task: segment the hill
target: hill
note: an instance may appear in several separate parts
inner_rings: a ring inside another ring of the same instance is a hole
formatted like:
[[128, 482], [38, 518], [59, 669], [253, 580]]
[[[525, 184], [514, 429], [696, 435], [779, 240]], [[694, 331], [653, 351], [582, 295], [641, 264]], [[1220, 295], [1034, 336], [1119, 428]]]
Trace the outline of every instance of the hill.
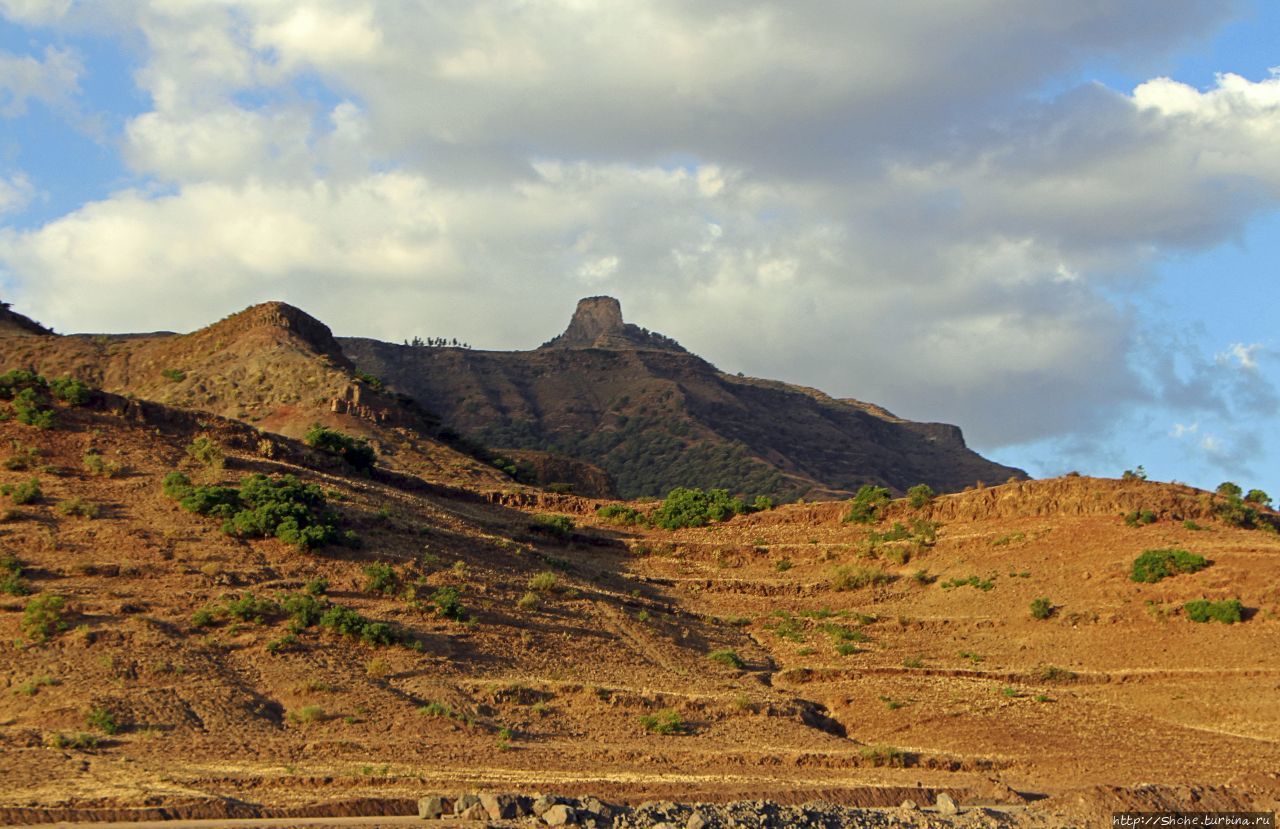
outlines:
[[905, 421], [872, 404], [835, 399], [815, 390], [772, 381], [728, 375], [664, 337], [624, 322], [617, 301], [606, 296], [581, 300], [566, 331], [532, 352], [501, 352], [397, 345], [368, 339], [340, 338], [341, 347], [358, 367], [438, 413], [447, 424], [483, 444], [500, 449], [533, 449], [560, 453], [595, 464], [611, 474], [625, 497], [660, 496], [676, 486], [722, 487], [738, 493], [814, 499], [846, 497], [863, 484], [881, 485], [899, 493], [920, 482], [940, 491], [958, 491], [979, 481], [994, 482], [1026, 477], [1023, 471], [988, 461], [967, 448], [958, 427]]
[[[698, 528], [666, 530], [599, 516], [605, 502], [530, 492], [494, 497], [379, 468], [365, 478], [304, 444], [231, 420], [101, 393], [76, 406], [51, 401], [52, 429], [0, 419], [6, 578], [0, 636], [20, 646], [0, 650], [0, 764], [8, 819], [69, 813], [22, 808], [79, 808], [78, 815], [126, 817], [132, 808], [164, 806], [170, 815], [230, 816], [251, 809], [410, 809], [420, 794], [471, 789], [549, 791], [631, 802], [662, 797], [818, 799], [861, 805], [932, 804], [940, 793], [1013, 811], [1004, 825], [1071, 826], [1124, 804], [1274, 809], [1280, 786], [1280, 706], [1276, 706], [1280, 541], [1272, 531], [1234, 527], [1220, 497], [1179, 486], [1072, 478], [977, 489], [914, 506], [901, 499], [881, 506], [868, 525], [846, 521], [847, 504], [795, 504]], [[172, 496], [174, 470], [196, 487], [241, 487], [254, 473], [318, 486], [341, 536], [310, 551], [278, 538], [232, 533]], [[1146, 584], [1129, 578], [1134, 560], [1146, 549], [1182, 548], [1206, 558], [1206, 567]], [[1244, 611], [1237, 624], [1192, 621], [1187, 601], [1238, 599]], [[201, 437], [221, 448], [221, 464], [189, 450]], [[1037, 597], [1048, 601], [1043, 619], [1028, 611]], [[14, 495], [36, 478], [39, 496]], [[1259, 527], [1279, 519], [1262, 509]]]

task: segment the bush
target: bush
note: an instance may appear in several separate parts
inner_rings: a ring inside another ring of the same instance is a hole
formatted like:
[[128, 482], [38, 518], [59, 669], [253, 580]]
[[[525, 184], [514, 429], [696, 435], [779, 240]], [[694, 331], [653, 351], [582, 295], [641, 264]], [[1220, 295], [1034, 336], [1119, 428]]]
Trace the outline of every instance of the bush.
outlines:
[[1040, 597], [1033, 600], [1030, 605], [1030, 613], [1033, 619], [1040, 620], [1044, 620], [1050, 618], [1054, 612], [1054, 607], [1051, 601], [1045, 597]]
[[1241, 487], [1233, 482], [1227, 481], [1220, 484], [1216, 489], [1216, 494], [1229, 499], [1237, 499], [1242, 497], [1243, 491]]
[[1202, 556], [1179, 549], [1150, 549], [1143, 552], [1133, 563], [1130, 577], [1133, 582], [1154, 583], [1168, 577], [1183, 573], [1194, 573], [1209, 566], [1209, 561]]
[[901, 750], [894, 747], [877, 745], [865, 747], [859, 751], [860, 758], [874, 767], [887, 767], [902, 768], [909, 764], [909, 756]]
[[277, 603], [269, 599], [259, 599], [251, 592], [247, 592], [240, 597], [227, 602], [225, 608], [228, 615], [242, 621], [251, 621], [257, 624], [261, 624], [280, 615], [281, 609]]
[[568, 539], [572, 534], [576, 524], [569, 517], [562, 515], [539, 515], [534, 517], [530, 529], [562, 539]]
[[1147, 480], [1147, 474], [1143, 466], [1139, 465], [1134, 469], [1124, 471], [1121, 478], [1124, 481]]
[[741, 658], [735, 651], [728, 649], [719, 649], [708, 654], [708, 659], [731, 668], [740, 670], [744, 668], [745, 664]]
[[305, 724], [319, 722], [329, 719], [329, 716], [323, 707], [316, 705], [307, 705], [289, 714], [289, 720], [296, 723]]
[[1148, 525], [1154, 523], [1158, 520], [1157, 516], [1152, 510], [1135, 510], [1124, 515], [1124, 520], [1126, 525], [1132, 527], [1137, 527], [1143, 525]]
[[[37, 375], [33, 375], [34, 379], [27, 383], [8, 386], [16, 418], [20, 423], [46, 429], [53, 428], [56, 417], [52, 409], [47, 408], [51, 403], [46, 381]], [[0, 387], [4, 380], [0, 377]]]
[[830, 581], [831, 587], [838, 591], [846, 591], [858, 589], [871, 585], [879, 585], [891, 582], [894, 577], [882, 569], [875, 567], [849, 566], [843, 566], [835, 569]]
[[688, 727], [684, 722], [678, 712], [669, 708], [660, 711], [655, 714], [643, 715], [639, 718], [641, 725], [648, 731], [655, 734], [668, 735], [676, 735], [688, 733]]
[[4, 461], [3, 465], [6, 469], [14, 471], [24, 471], [38, 466], [42, 451], [37, 447], [22, 444], [19, 440], [11, 440], [12, 454]]
[[366, 579], [364, 588], [366, 592], [377, 593], [388, 595], [396, 591], [399, 579], [391, 565], [384, 563], [376, 563], [365, 566], [364, 571]]
[[630, 526], [637, 525], [645, 525], [647, 521], [643, 513], [631, 507], [621, 504], [610, 504], [597, 509], [597, 516], [604, 520], [617, 524]]
[[51, 595], [33, 597], [25, 607], [20, 627], [26, 638], [35, 643], [42, 643], [47, 641], [59, 632], [66, 629], [67, 625], [63, 618], [66, 601], [64, 597]]
[[317, 599], [315, 595], [309, 592], [289, 594], [281, 602], [281, 608], [293, 621], [294, 626], [300, 629], [310, 627], [318, 624], [329, 606], [327, 602]]
[[16, 596], [28, 595], [31, 591], [23, 581], [22, 576], [23, 569], [20, 561], [10, 553], [5, 553], [0, 558], [0, 593]]
[[122, 465], [117, 461], [110, 461], [106, 459], [95, 449], [88, 449], [82, 457], [82, 463], [85, 470], [91, 474], [104, 477], [114, 477], [123, 471]]
[[755, 512], [766, 511], [772, 510], [775, 505], [773, 499], [765, 495], [757, 495], [751, 506], [751, 510]]
[[86, 727], [100, 731], [107, 735], [115, 735], [119, 730], [119, 725], [114, 714], [109, 710], [103, 707], [95, 707], [85, 714]]
[[361, 471], [371, 471], [376, 460], [376, 454], [367, 441], [316, 424], [310, 428], [303, 438], [308, 445], [326, 453], [340, 457], [350, 466]]
[[1251, 490], [1242, 498], [1245, 502], [1270, 508], [1272, 504], [1272, 498], [1264, 491], [1256, 488]]
[[654, 525], [669, 530], [704, 526], [710, 522], [727, 520], [735, 515], [746, 512], [746, 506], [738, 499], [730, 497], [726, 489], [713, 489], [706, 491], [696, 488], [679, 487], [670, 491], [663, 503], [652, 515], [651, 520]]
[[16, 505], [23, 505], [34, 503], [40, 500], [43, 494], [38, 478], [33, 478], [28, 481], [17, 484], [7, 484], [0, 487], [0, 493], [11, 498]]
[[164, 478], [164, 491], [169, 497], [178, 499], [181, 506], [188, 511], [223, 519], [222, 532], [239, 537], [276, 537], [286, 543], [304, 549], [313, 548], [334, 540], [339, 536], [335, 516], [327, 511], [324, 493], [317, 485], [301, 483], [296, 476], [286, 475], [274, 479], [257, 473], [241, 480], [239, 488], [216, 486], [192, 486], [185, 474], [174, 472]]
[[559, 578], [557, 574], [551, 571], [543, 571], [531, 578], [529, 584], [529, 589], [536, 592], [543, 593], [555, 590], [559, 583]]
[[172, 368], [161, 370], [161, 375], [172, 382], [181, 382], [186, 379], [187, 375], [186, 372], [180, 369]]
[[887, 488], [870, 485], [862, 485], [851, 502], [849, 510], [844, 519], [844, 521], [863, 524], [873, 523], [877, 520], [880, 509], [890, 501], [890, 493]]
[[994, 589], [994, 576], [986, 579], [982, 579], [974, 574], [966, 578], [955, 578], [942, 582], [939, 586], [944, 590], [949, 590], [955, 588], [966, 586], [973, 587], [984, 592]]
[[445, 618], [460, 621], [465, 621], [466, 617], [465, 611], [461, 604], [458, 590], [452, 587], [442, 587], [437, 590], [430, 599], [435, 606], [437, 614]]
[[55, 506], [56, 511], [65, 516], [80, 516], [91, 520], [97, 518], [100, 514], [101, 509], [99, 505], [79, 497], [62, 501]]
[[521, 610], [530, 611], [538, 609], [542, 604], [542, 600], [536, 592], [528, 591], [517, 601], [517, 605]]
[[1187, 602], [1183, 607], [1188, 617], [1193, 621], [1201, 623], [1206, 623], [1210, 621], [1217, 621], [1228, 624], [1238, 623], [1242, 621], [1243, 613], [1243, 607], [1238, 599], [1214, 601], [1200, 599]]
[[91, 391], [89, 387], [78, 379], [67, 376], [50, 381], [49, 385], [53, 395], [73, 406], [80, 406], [89, 401]]
[[918, 509], [930, 504], [935, 496], [934, 490], [928, 485], [922, 483], [908, 489], [906, 494], [910, 507]]
[[223, 451], [219, 444], [207, 436], [202, 435], [195, 438], [191, 444], [186, 448], [187, 455], [199, 463], [211, 469], [220, 470], [225, 466], [225, 459]]

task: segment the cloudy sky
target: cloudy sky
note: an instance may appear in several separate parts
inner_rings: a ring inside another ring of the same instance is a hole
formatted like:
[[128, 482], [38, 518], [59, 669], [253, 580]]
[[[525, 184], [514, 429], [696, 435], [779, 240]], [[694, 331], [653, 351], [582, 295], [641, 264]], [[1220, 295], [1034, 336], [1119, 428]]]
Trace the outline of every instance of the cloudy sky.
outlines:
[[323, 319], [338, 333], [392, 339], [444, 335], [494, 349], [532, 348], [561, 330], [579, 296], [617, 295], [629, 320], [670, 335], [727, 371], [784, 379], [883, 404], [905, 417], [959, 423], [977, 449], [1042, 476], [1072, 470], [1109, 475], [1142, 463], [1154, 477], [1211, 486], [1226, 478], [1280, 494], [1276, 272], [1280, 258], [1280, 69], [1280, 7], [1272, 0], [903, 0], [27, 0], [0, 0], [0, 297], [60, 331], [191, 330], [257, 301], [284, 298]]

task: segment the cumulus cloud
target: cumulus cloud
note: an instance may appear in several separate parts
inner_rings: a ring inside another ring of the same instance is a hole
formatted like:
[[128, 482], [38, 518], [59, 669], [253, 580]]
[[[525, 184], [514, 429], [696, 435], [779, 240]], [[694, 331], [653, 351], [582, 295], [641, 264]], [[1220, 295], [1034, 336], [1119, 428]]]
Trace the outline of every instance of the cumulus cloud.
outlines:
[[57, 6], [0, 0], [9, 17], [43, 25], [84, 26], [92, 14], [144, 39], [144, 62], [134, 77], [152, 105], [124, 126], [123, 155], [143, 181], [28, 231], [0, 231], [0, 279], [25, 308], [62, 329], [155, 327], [146, 306], [172, 308], [162, 325], [194, 327], [255, 300], [284, 297], [323, 317], [340, 332], [378, 336], [457, 335], [481, 347], [528, 348], [558, 332], [579, 295], [615, 293], [631, 320], [671, 335], [728, 369], [784, 378], [885, 404], [907, 416], [960, 422], [979, 446], [1000, 446], [1096, 430], [1134, 405], [1170, 405], [1193, 417], [1275, 409], [1276, 393], [1254, 370], [1266, 349], [1231, 345], [1222, 361], [1155, 336], [1128, 300], [1146, 290], [1153, 263], [1166, 252], [1216, 245], [1280, 202], [1280, 79], [1222, 75], [1206, 90], [1158, 77], [1128, 92], [1090, 84], [1044, 100], [1041, 85], [1093, 61], [1149, 61], [1230, 15], [1231, 3], [1208, 0], [1138, 0], [1124, 4], [918, 0], [909, 9], [868, 1], [689, 3], [648, 0], [404, 4], [393, 0], [316, 0], [295, 4], [140, 0]]
[[6, 177], [0, 177], [0, 215], [21, 211], [31, 201], [35, 194], [35, 188], [25, 174], [19, 172]]
[[0, 117], [13, 118], [25, 114], [30, 103], [37, 102], [56, 108], [67, 108], [72, 98], [77, 92], [82, 66], [77, 56], [70, 50], [49, 46], [44, 51], [42, 56], [20, 55], [0, 50]]

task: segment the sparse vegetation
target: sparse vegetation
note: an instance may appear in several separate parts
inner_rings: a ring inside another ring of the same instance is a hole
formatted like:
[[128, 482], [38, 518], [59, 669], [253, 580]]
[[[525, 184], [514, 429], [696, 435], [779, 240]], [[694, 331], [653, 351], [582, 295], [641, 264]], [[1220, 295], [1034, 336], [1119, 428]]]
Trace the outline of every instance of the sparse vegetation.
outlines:
[[1153, 583], [1178, 574], [1197, 572], [1209, 566], [1209, 561], [1202, 556], [1180, 549], [1150, 549], [1143, 552], [1133, 563], [1129, 579], [1136, 582]]
[[544, 571], [537, 574], [531, 578], [528, 585], [530, 590], [539, 593], [545, 593], [553, 591], [559, 586], [559, 577], [555, 572], [549, 571]]
[[890, 493], [887, 488], [870, 485], [862, 485], [851, 501], [849, 509], [844, 518], [848, 522], [864, 524], [874, 523], [878, 519], [881, 508], [890, 502]]
[[364, 588], [365, 592], [390, 595], [397, 591], [399, 584], [399, 579], [394, 569], [390, 564], [380, 562], [368, 565], [364, 569], [365, 581]]
[[53, 396], [73, 406], [81, 406], [88, 402], [91, 395], [91, 389], [84, 382], [69, 376], [49, 380], [49, 386]]
[[43, 595], [31, 598], [24, 609], [20, 627], [25, 637], [33, 643], [43, 643], [68, 627], [63, 615], [66, 608], [65, 597], [53, 595]]
[[728, 649], [720, 649], [710, 652], [707, 658], [712, 661], [726, 666], [731, 668], [740, 670], [744, 668], [745, 664], [741, 658], [735, 651]]
[[100, 515], [101, 507], [97, 504], [79, 497], [58, 502], [54, 509], [63, 516], [79, 516], [91, 520], [96, 518]]
[[187, 376], [186, 372], [180, 369], [174, 368], [167, 368], [161, 371], [161, 374], [164, 378], [176, 383], [184, 381]]
[[895, 579], [893, 575], [878, 567], [854, 566], [840, 566], [834, 571], [829, 581], [831, 588], [838, 591], [846, 591], [859, 589], [869, 586], [886, 584]]
[[3, 462], [4, 468], [13, 471], [27, 471], [39, 466], [42, 450], [37, 447], [25, 444], [17, 440], [11, 440], [11, 453]]
[[341, 432], [317, 424], [311, 427], [304, 436], [304, 442], [320, 451], [342, 458], [350, 467], [363, 472], [372, 471], [377, 455], [367, 441], [347, 435]]
[[909, 488], [906, 493], [909, 504], [912, 508], [919, 509], [924, 507], [930, 504], [935, 496], [934, 490], [928, 485], [923, 483]]
[[32, 478], [28, 481], [16, 484], [6, 484], [0, 487], [0, 494], [10, 497], [15, 505], [24, 505], [38, 502], [43, 496], [39, 479]]
[[1137, 527], [1154, 523], [1159, 519], [1153, 511], [1144, 509], [1142, 510], [1135, 510], [1125, 514], [1124, 519], [1126, 525], [1132, 527]]
[[16, 596], [28, 595], [31, 590], [22, 579], [23, 569], [21, 562], [12, 553], [4, 553], [0, 558], [0, 593]]
[[994, 575], [984, 579], [974, 575], [963, 578], [954, 578], [943, 582], [939, 585], [943, 590], [948, 590], [960, 587], [969, 586], [985, 592], [992, 590], [995, 586]]
[[678, 712], [668, 707], [653, 714], [642, 715], [639, 719], [643, 728], [651, 733], [663, 735], [679, 735], [688, 733], [688, 727]]
[[329, 716], [324, 708], [318, 705], [306, 705], [290, 713], [288, 718], [292, 722], [299, 724], [308, 724], [320, 722], [327, 720]]
[[191, 444], [187, 446], [186, 451], [187, 455], [200, 464], [212, 470], [222, 470], [225, 465], [225, 457], [221, 446], [208, 436], [201, 435], [195, 438]]
[[571, 537], [575, 528], [573, 520], [564, 515], [536, 515], [532, 521], [531, 529], [563, 540]]
[[862, 761], [874, 767], [884, 767], [903, 768], [909, 764], [909, 756], [901, 750], [892, 746], [880, 745], [873, 745], [860, 749], [859, 754]]
[[437, 614], [443, 617], [457, 621], [465, 621], [467, 617], [460, 600], [460, 595], [457, 589], [452, 587], [441, 587], [432, 595], [431, 600], [435, 607]]
[[1126, 481], [1130, 481], [1147, 480], [1147, 475], [1146, 471], [1142, 465], [1138, 465], [1135, 469], [1127, 469], [1122, 473], [1121, 480]]
[[1054, 613], [1055, 609], [1051, 600], [1045, 597], [1038, 597], [1031, 602], [1030, 607], [1030, 613], [1033, 619], [1040, 620], [1044, 620], [1050, 618]]
[[1183, 609], [1189, 619], [1195, 622], [1203, 623], [1214, 621], [1230, 624], [1240, 623], [1243, 618], [1243, 607], [1239, 599], [1215, 600], [1200, 599], [1187, 602], [1183, 605]]
[[648, 523], [643, 513], [632, 507], [622, 504], [610, 504], [597, 509], [597, 516], [611, 523], [627, 526], [644, 525]]
[[82, 458], [83, 469], [92, 475], [104, 477], [115, 477], [123, 472], [123, 466], [119, 461], [105, 459], [96, 449], [91, 448], [85, 452]]
[[114, 735], [121, 729], [113, 712], [106, 708], [101, 706], [91, 709], [85, 716], [85, 726], [107, 735]]

